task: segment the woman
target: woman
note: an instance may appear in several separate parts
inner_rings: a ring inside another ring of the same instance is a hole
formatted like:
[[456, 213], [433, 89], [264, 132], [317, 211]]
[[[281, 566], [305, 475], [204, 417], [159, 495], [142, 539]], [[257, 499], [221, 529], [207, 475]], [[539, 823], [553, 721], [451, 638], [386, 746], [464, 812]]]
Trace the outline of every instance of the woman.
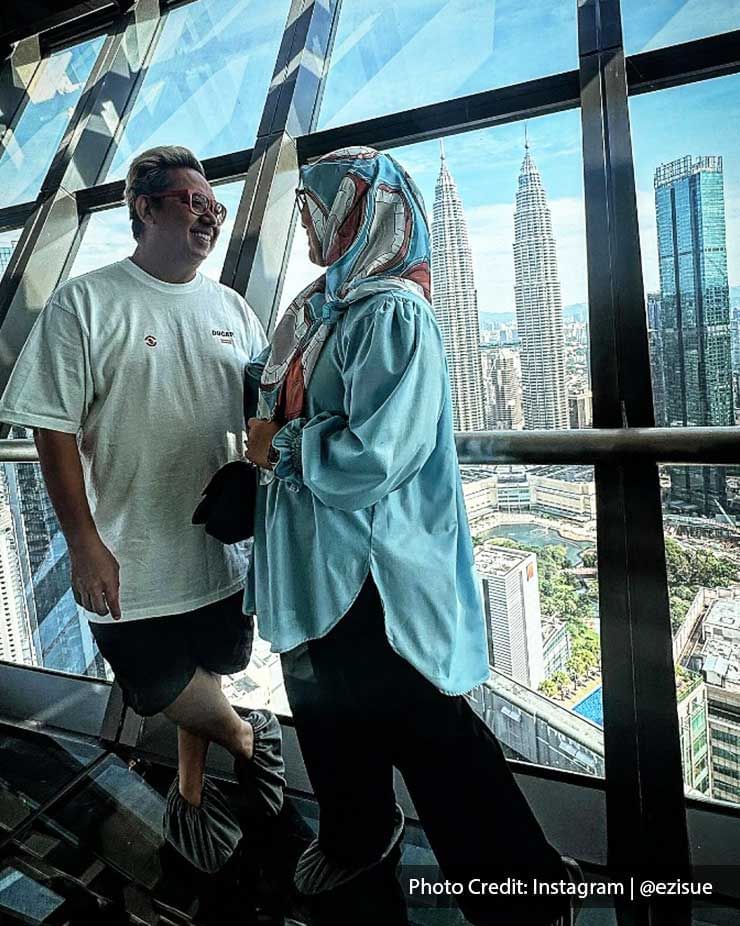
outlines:
[[[324, 275], [298, 295], [276, 329], [261, 380], [257, 418], [250, 419], [247, 457], [263, 470], [255, 523], [254, 592], [247, 591], [247, 610], [256, 609], [261, 632], [281, 654], [285, 681], [306, 766], [320, 809], [320, 835], [300, 861], [295, 882], [315, 901], [319, 923], [406, 922], [405, 906], [393, 876], [404, 821], [393, 792], [393, 767], [401, 772], [445, 878], [466, 881], [475, 877], [499, 881], [512, 873], [567, 877], [567, 868], [547, 841], [516, 784], [497, 741], [461, 696], [489, 677], [486, 638], [453, 436], [449, 382], [441, 336], [430, 307], [430, 244], [422, 199], [412, 180], [393, 158], [365, 147], [335, 151], [302, 170], [298, 202], [312, 261], [326, 268]], [[456, 898], [472, 923], [509, 922], [501, 905], [469, 894]], [[568, 923], [561, 900], [555, 907], [527, 907], [527, 923]], [[512, 909], [510, 922], [521, 922], [522, 906]]]

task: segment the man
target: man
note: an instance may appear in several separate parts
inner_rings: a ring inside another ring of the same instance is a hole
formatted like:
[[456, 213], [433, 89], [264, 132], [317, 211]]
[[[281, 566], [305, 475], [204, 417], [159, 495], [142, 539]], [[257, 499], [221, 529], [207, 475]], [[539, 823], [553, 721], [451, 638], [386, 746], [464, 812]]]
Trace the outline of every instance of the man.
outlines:
[[[68, 545], [74, 594], [87, 616], [99, 649], [111, 665], [128, 703], [144, 717], [162, 711], [178, 725], [179, 785], [170, 794], [166, 827], [171, 841], [199, 867], [213, 871], [225, 861], [239, 837], [238, 827], [203, 775], [210, 740], [231, 751], [239, 778], [253, 782], [261, 777], [252, 755], [268, 752], [277, 763], [274, 718], [254, 711], [243, 721], [222, 694], [219, 676], [245, 669], [251, 650], [254, 618], [243, 615], [241, 603], [248, 562], [243, 545], [225, 546], [191, 524], [192, 513], [207, 482], [223, 464], [240, 456], [243, 431], [243, 379], [245, 366], [266, 344], [256, 316], [237, 293], [197, 272], [214, 247], [227, 210], [217, 202], [199, 161], [184, 147], [165, 146], [144, 151], [129, 167], [125, 191], [136, 247], [131, 257], [69, 281], [57, 289], [37, 321], [19, 357], [0, 404], [0, 420], [33, 428], [44, 478]], [[182, 820], [202, 805], [203, 834], [187, 835]], [[279, 770], [273, 769], [273, 789], [265, 800], [273, 808], [282, 801]]]

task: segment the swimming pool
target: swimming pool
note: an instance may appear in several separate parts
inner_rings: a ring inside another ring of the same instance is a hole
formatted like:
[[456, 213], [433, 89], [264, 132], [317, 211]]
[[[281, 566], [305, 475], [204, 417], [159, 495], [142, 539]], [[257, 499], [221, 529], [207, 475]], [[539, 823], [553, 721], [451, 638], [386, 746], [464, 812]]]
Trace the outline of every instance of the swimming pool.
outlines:
[[602, 686], [600, 685], [581, 701], [572, 708], [573, 712], [578, 714], [595, 723], [599, 726], [603, 728], [603, 709]]

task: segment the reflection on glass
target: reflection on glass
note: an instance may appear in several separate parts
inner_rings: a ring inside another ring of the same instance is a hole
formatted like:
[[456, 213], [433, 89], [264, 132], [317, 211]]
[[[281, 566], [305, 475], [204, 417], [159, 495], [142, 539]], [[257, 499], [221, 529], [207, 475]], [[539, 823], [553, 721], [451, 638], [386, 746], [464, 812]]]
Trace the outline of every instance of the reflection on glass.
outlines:
[[161, 864], [159, 850], [163, 842], [162, 825], [165, 797], [130, 769], [126, 762], [112, 755], [95, 769], [82, 789], [41, 819], [41, 823], [51, 823], [54, 832], [72, 844], [81, 846], [139, 883], [150, 889], [154, 888], [161, 876]]
[[0, 871], [0, 910], [12, 915], [21, 917], [23, 922], [34, 924], [43, 924], [51, 914], [64, 903], [65, 899], [13, 867], [6, 867]]
[[104, 39], [99, 37], [55, 53], [42, 63], [41, 72], [32, 82], [29, 88], [29, 101], [9, 142], [0, 156], [0, 208], [35, 199], [87, 80]]
[[[46, 490], [39, 464], [0, 464], [0, 560], [3, 570], [4, 587], [0, 602], [4, 628], [0, 636], [0, 659], [27, 665], [34, 665], [65, 672], [106, 678], [106, 670], [88, 627], [87, 619], [76, 604], [71, 587], [69, 557], [65, 540]], [[9, 434], [14, 438], [28, 438], [32, 434], [26, 429], [14, 427]]]
[[[671, 485], [676, 467], [661, 467], [661, 481], [672, 630], [685, 786], [689, 794], [740, 804], [740, 527], [732, 517], [714, 519], [694, 516], [676, 510], [671, 501]], [[735, 469], [725, 467], [722, 473], [733, 497], [740, 496], [740, 477]], [[692, 470], [698, 483], [707, 471], [716, 472], [718, 467], [683, 467]]]
[[[126, 206], [91, 214], [82, 242], [70, 271], [70, 277], [78, 276], [129, 256], [134, 252], [135, 244]], [[243, 180], [216, 186], [214, 190], [217, 199], [227, 207], [228, 212], [226, 220], [220, 229], [219, 237], [213, 251], [200, 267], [200, 272], [217, 281], [220, 277], [243, 186]]]
[[631, 54], [681, 43], [712, 35], [740, 29], [740, 0], [653, 0], [649, 3], [639, 0], [621, 0], [624, 43], [626, 53]]
[[0, 277], [1, 279], [10, 261], [10, 260], [21, 235], [22, 229], [15, 229], [11, 231], [0, 233]]
[[250, 147], [254, 141], [273, 71], [289, 5], [287, 0], [262, 4], [254, 0], [198, 0], [168, 13], [152, 62], [149, 66], [131, 116], [127, 123], [107, 179], [122, 178], [132, 157], [155, 145], [174, 144], [188, 146], [200, 159]]
[[53, 736], [7, 728], [0, 730], [0, 767], [2, 771], [2, 787], [0, 791], [0, 834], [11, 831], [70, 782], [87, 766], [104, 753], [101, 748], [93, 744], [57, 735]]
[[577, 67], [576, 5], [568, 0], [530, 0], [526, 4], [513, 0], [418, 0], [401, 4], [388, 0], [347, 0], [342, 7], [319, 119], [319, 129], [332, 127], [523, 81]]

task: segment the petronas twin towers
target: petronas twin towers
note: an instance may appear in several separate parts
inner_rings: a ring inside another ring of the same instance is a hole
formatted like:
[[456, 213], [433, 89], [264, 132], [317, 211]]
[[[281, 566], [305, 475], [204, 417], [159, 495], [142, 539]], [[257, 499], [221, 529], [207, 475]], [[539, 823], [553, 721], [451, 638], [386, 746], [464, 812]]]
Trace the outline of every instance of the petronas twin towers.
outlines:
[[[529, 429], [568, 428], [568, 419], [562, 303], [551, 217], [542, 181], [526, 144], [525, 153], [518, 180], [514, 220], [515, 307], [520, 341], [524, 426]], [[432, 282], [433, 308], [442, 332], [450, 370], [456, 431], [482, 430], [486, 425], [484, 390], [480, 354], [478, 309], [471, 253], [461, 199], [442, 150], [440, 170], [435, 191], [432, 226]]]

